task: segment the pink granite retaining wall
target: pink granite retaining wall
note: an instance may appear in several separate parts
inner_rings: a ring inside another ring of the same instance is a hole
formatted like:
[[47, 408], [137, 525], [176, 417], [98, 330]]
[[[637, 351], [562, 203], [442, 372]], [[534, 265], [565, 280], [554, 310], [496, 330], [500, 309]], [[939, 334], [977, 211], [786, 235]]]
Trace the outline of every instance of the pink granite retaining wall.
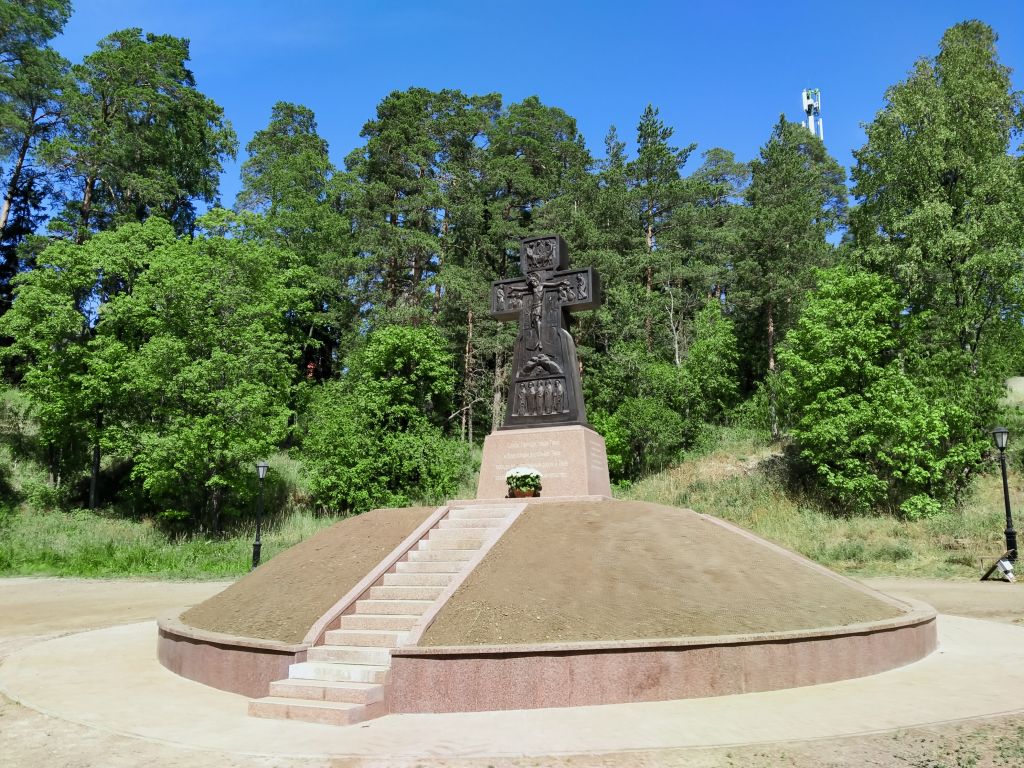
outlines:
[[[479, 711], [589, 705], [704, 697], [813, 685], [879, 673], [917, 661], [936, 649], [937, 640], [934, 610], [918, 603], [905, 617], [847, 627], [752, 635], [627, 642], [552, 644], [529, 646], [446, 647], [405, 647], [393, 651], [387, 699], [388, 711], [398, 713]], [[159, 620], [158, 659], [163, 666], [181, 676], [223, 690], [255, 698], [267, 696], [270, 682], [288, 677], [289, 664], [305, 661], [307, 647], [201, 631], [170, 617]]]
[[[872, 590], [733, 525], [708, 517], [713, 522], [905, 612], [898, 618], [848, 626], [760, 634], [634, 641], [503, 646], [433, 647], [408, 646], [393, 650], [386, 702], [390, 712], [451, 712], [571, 706], [705, 697], [813, 685], [875, 674], [917, 661], [936, 649], [935, 611], [922, 603], [900, 601]], [[447, 510], [442, 507], [318, 621], [301, 644], [291, 645], [200, 630], [171, 617], [159, 620], [158, 658], [161, 664], [175, 673], [216, 688], [256, 698], [267, 696], [270, 682], [287, 678], [290, 664], [305, 661], [307, 648], [317, 643], [366, 590], [380, 579]], [[420, 637], [428, 624], [423, 623], [410, 641]]]
[[158, 621], [159, 635], [157, 649], [159, 662], [166, 668], [179, 675], [215, 688], [255, 698], [268, 695], [270, 683], [288, 677], [289, 664], [306, 661], [306, 646], [283, 644], [265, 640], [238, 637], [200, 630], [183, 624], [176, 618], [163, 618]]
[[935, 612], [923, 604], [901, 618], [848, 627], [756, 635], [641, 642], [474, 648], [401, 648], [393, 652], [387, 702], [390, 712], [451, 712], [574, 706], [704, 697], [814, 685], [878, 673], [917, 661], [935, 650], [937, 642]]

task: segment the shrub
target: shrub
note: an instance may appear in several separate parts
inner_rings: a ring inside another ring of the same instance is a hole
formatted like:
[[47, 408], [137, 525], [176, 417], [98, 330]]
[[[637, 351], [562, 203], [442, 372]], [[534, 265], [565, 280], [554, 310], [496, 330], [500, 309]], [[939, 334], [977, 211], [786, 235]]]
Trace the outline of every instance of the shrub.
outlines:
[[453, 493], [469, 469], [469, 447], [446, 436], [436, 422], [452, 394], [454, 375], [452, 360], [439, 333], [431, 328], [386, 327], [372, 334], [363, 350], [351, 356], [342, 379], [326, 383], [311, 395], [304, 421], [305, 432], [301, 452], [311, 495], [318, 506], [334, 511], [358, 513], [379, 506], [403, 506], [419, 498], [438, 499]]
[[783, 372], [779, 384], [792, 420], [791, 431], [802, 459], [810, 466], [819, 490], [842, 508], [859, 513], [879, 509], [911, 518], [934, 514], [956, 498], [981, 456], [974, 422], [985, 401], [969, 381], [957, 379], [956, 386], [942, 378], [912, 370], [915, 330], [903, 325], [902, 305], [892, 281], [869, 273], [838, 269], [820, 273], [819, 291], [809, 295], [802, 317], [778, 350]]

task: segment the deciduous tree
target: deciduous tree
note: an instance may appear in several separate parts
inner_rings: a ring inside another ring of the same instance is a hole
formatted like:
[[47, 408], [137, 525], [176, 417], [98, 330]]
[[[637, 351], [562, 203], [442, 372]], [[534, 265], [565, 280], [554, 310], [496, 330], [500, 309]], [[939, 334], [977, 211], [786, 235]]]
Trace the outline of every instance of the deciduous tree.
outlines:
[[315, 393], [303, 422], [302, 456], [308, 471], [311, 490], [318, 504], [332, 512], [361, 512], [377, 506], [403, 505], [419, 498], [439, 498], [452, 494], [467, 470], [468, 452], [465, 445], [445, 437], [441, 429], [454, 388], [455, 374], [454, 361], [441, 334], [432, 327], [385, 326], [373, 332], [364, 347], [350, 356], [341, 379], [329, 382]]
[[1010, 151], [1024, 124], [1021, 94], [1013, 90], [1008, 69], [998, 61], [995, 32], [980, 21], [969, 21], [951, 27], [943, 36], [936, 58], [919, 60], [907, 80], [887, 90], [885, 106], [867, 127], [867, 144], [855, 153], [854, 193], [860, 202], [852, 216], [853, 229], [865, 263], [894, 280], [901, 288], [907, 311], [919, 319], [926, 347], [931, 352], [948, 350], [964, 358], [957, 366], [966, 371], [977, 372], [985, 349], [985, 337], [1000, 323], [1019, 319], [1024, 296], [1020, 277], [1024, 263], [1024, 163]]
[[890, 279], [867, 272], [840, 268], [819, 275], [818, 288], [808, 296], [801, 317], [779, 349], [785, 406], [794, 416], [791, 432], [802, 460], [811, 467], [813, 484], [842, 510], [861, 512], [877, 510], [913, 517], [933, 513], [957, 497], [964, 481], [964, 469], [976, 459], [974, 441], [964, 441], [963, 426], [972, 420], [969, 406], [942, 396], [929, 382], [914, 375], [915, 362], [922, 352], [916, 345], [916, 320], [904, 313], [901, 293]]

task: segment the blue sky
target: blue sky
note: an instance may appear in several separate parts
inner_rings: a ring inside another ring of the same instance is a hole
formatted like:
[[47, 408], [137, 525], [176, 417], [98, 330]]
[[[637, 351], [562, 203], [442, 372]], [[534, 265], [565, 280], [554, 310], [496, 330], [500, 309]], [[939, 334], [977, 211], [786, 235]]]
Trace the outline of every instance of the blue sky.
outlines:
[[190, 38], [193, 69], [200, 89], [223, 106], [240, 139], [239, 159], [227, 167], [220, 187], [224, 204], [232, 204], [239, 187], [238, 170], [247, 141], [268, 122], [272, 105], [282, 99], [313, 108], [336, 165], [360, 142], [359, 132], [386, 93], [411, 86], [460, 89], [468, 93], [500, 92], [508, 104], [534, 94], [574, 116], [593, 154], [602, 155], [604, 134], [612, 123], [632, 145], [638, 118], [649, 102], [658, 107], [680, 146], [697, 141], [698, 152], [721, 145], [745, 160], [755, 156], [781, 112], [794, 120], [801, 118], [801, 88], [820, 87], [826, 146], [844, 166], [852, 164], [851, 151], [864, 143], [863, 127], [883, 104], [885, 88], [905, 78], [916, 58], [934, 55], [944, 29], [966, 18], [980, 18], [998, 31], [1000, 59], [1014, 70], [1014, 87], [1024, 89], [1024, 0], [809, 2], [588, 2], [512, 3], [394, 0], [384, 2], [231, 0], [75, 0], [75, 13], [55, 47], [74, 62], [93, 50], [98, 40], [115, 29], [133, 27]]

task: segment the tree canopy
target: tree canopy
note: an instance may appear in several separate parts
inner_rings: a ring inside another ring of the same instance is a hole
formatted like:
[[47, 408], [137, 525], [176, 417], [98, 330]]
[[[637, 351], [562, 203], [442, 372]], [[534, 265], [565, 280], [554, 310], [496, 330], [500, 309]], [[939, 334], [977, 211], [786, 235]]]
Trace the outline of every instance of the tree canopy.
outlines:
[[490, 318], [489, 283], [517, 275], [519, 238], [552, 231], [565, 236], [575, 265], [597, 268], [606, 294], [601, 309], [572, 318], [589, 420], [606, 439], [613, 481], [627, 484], [707, 447], [718, 424], [742, 424], [792, 446], [790, 469], [830, 508], [916, 516], [957, 504], [984, 460], [986, 432], [998, 412], [1003, 380], [1024, 366], [1024, 165], [1019, 152], [1024, 110], [988, 25], [968, 20], [946, 31], [934, 56], [920, 59], [905, 80], [890, 87], [854, 158], [849, 206], [845, 169], [804, 125], [779, 118], [749, 162], [723, 147], [699, 147], [649, 103], [628, 130], [608, 129], [602, 153], [593, 153], [571, 114], [532, 95], [512, 102], [497, 94], [413, 87], [384, 95], [345, 157], [334, 158], [309, 106], [280, 100], [245, 147], [240, 191], [230, 210], [220, 206], [218, 181], [237, 144], [232, 125], [189, 70], [189, 41], [136, 29], [113, 31], [79, 62], [66, 62], [51, 46], [72, 12], [66, 0], [0, 0], [0, 333], [5, 376], [31, 400], [52, 488], [69, 503], [114, 504], [176, 528], [215, 531], [248, 508], [254, 489], [249, 464], [284, 450], [300, 463], [312, 507], [338, 513], [443, 497], [468, 478], [475, 444], [502, 421], [515, 328]]

